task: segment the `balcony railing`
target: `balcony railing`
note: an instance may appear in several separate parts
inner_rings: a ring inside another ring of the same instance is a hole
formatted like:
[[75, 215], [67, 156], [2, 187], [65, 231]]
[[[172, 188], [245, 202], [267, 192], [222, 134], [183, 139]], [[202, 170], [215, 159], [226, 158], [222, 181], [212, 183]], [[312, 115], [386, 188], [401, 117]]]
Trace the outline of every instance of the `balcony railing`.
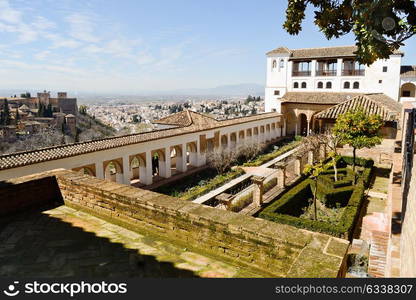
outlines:
[[365, 70], [361, 69], [356, 69], [358, 70], [342, 70], [342, 76], [364, 76], [365, 74]]
[[337, 70], [316, 70], [316, 76], [336, 76], [337, 74]]
[[309, 70], [307, 71], [293, 71], [292, 74], [293, 77], [298, 76], [298, 77], [303, 76], [311, 76], [311, 71]]

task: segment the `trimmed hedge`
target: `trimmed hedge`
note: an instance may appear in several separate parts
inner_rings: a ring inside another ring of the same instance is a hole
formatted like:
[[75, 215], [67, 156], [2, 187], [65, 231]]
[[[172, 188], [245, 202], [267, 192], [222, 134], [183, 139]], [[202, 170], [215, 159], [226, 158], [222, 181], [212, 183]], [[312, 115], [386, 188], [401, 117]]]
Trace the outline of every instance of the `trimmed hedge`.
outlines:
[[[326, 200], [329, 205], [333, 204], [343, 197], [348, 200], [345, 204], [344, 210], [336, 225], [321, 221], [316, 221], [298, 217], [302, 214], [302, 209], [308, 205], [306, 200], [312, 196], [311, 183], [313, 184], [313, 180], [307, 178], [284, 194], [281, 198], [267, 206], [264, 210], [260, 212], [259, 217], [271, 221], [291, 225], [297, 227], [320, 232], [347, 239], [351, 239], [353, 232], [354, 226], [359, 216], [364, 196], [364, 193], [370, 181], [372, 168], [374, 161], [361, 159], [358, 165], [366, 166], [355, 186], [338, 188], [331, 193], [326, 195]], [[342, 157], [341, 163], [348, 164], [351, 160], [347, 157]]]

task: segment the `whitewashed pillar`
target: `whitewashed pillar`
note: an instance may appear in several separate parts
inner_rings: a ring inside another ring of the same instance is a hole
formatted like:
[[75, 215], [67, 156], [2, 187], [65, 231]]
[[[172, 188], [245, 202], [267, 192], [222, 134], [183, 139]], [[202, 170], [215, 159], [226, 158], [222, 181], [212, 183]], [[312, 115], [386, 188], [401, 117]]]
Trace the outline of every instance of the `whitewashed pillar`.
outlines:
[[181, 153], [177, 153], [176, 162], [176, 169], [181, 172], [186, 172], [187, 170], [187, 163], [186, 159], [187, 157], [186, 144], [183, 144], [179, 147], [181, 147]]
[[171, 147], [169, 146], [167, 147], [166, 147], [164, 151], [165, 151], [164, 171], [164, 175], [163, 177], [167, 178], [171, 177]]
[[123, 171], [123, 183], [127, 185], [130, 185], [131, 183], [131, 177], [130, 162], [129, 157], [127, 154], [125, 157], [124, 155], [122, 159], [123, 167], [122, 165]]
[[106, 178], [104, 177], [104, 173], [103, 162], [96, 162], [95, 165], [96, 173], [96, 177], [102, 179]]
[[201, 145], [199, 137], [197, 140], [197, 152], [198, 166], [202, 166], [206, 164], [206, 153], [201, 151]]

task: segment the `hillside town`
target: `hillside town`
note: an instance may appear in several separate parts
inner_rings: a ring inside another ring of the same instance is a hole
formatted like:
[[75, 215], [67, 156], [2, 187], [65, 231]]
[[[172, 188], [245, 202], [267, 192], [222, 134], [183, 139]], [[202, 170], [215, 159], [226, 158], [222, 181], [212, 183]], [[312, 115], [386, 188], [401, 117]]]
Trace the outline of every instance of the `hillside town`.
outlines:
[[245, 97], [234, 97], [227, 100], [220, 100], [216, 99], [208, 100], [198, 100], [181, 102], [175, 101], [165, 101], [167, 102], [154, 101], [148, 102], [144, 101], [139, 104], [108, 105], [102, 104], [88, 105], [86, 108], [88, 114], [119, 131], [126, 133], [136, 133], [157, 128], [152, 122], [171, 114], [187, 110], [209, 115], [217, 119], [222, 120], [252, 115], [264, 111], [264, 100], [259, 96], [250, 96]]

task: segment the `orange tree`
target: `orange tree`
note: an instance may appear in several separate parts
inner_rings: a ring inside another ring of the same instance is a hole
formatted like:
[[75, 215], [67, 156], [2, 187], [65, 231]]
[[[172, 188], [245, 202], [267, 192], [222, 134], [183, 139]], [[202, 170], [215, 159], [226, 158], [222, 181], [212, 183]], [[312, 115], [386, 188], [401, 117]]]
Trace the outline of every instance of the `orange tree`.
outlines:
[[383, 122], [380, 116], [373, 114], [366, 114], [360, 107], [358, 109], [346, 112], [338, 117], [334, 127], [331, 132], [339, 138], [342, 143], [349, 144], [353, 149], [353, 170], [355, 174], [356, 156], [356, 149], [371, 148], [378, 144], [380, 144], [382, 140], [380, 136], [379, 131], [383, 124]]

